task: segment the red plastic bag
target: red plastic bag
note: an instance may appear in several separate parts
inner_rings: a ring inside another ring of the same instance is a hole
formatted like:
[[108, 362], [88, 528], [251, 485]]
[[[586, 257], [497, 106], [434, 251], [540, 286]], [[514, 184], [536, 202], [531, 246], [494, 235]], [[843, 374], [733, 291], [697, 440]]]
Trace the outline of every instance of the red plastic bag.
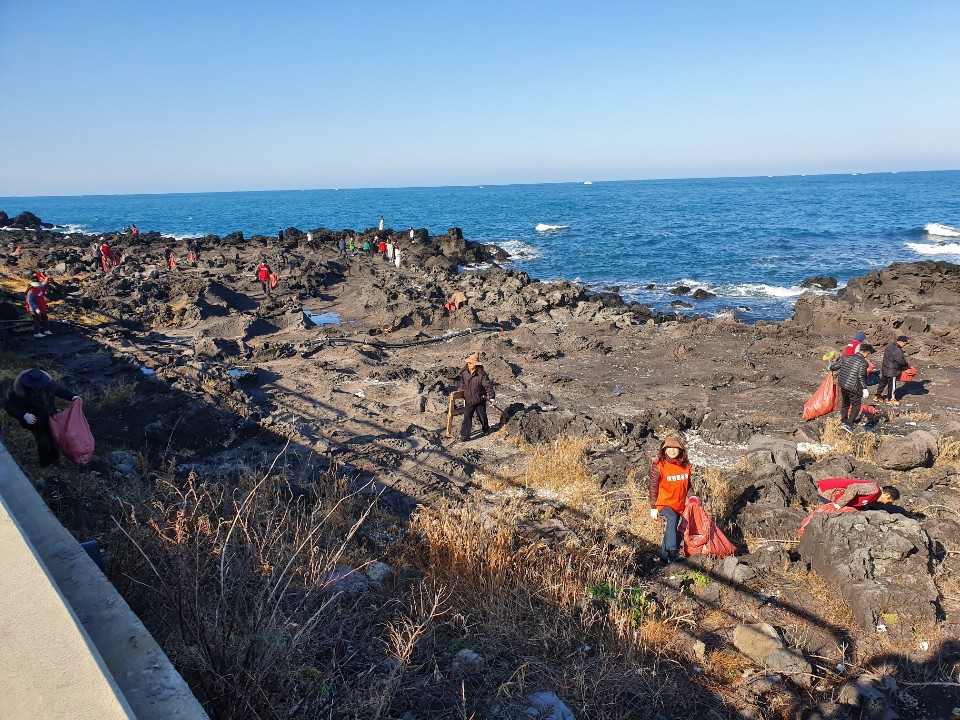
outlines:
[[839, 394], [836, 387], [832, 373], [828, 373], [817, 390], [811, 397], [804, 406], [802, 420], [811, 420], [834, 411], [837, 406]]
[[95, 442], [82, 410], [82, 402], [79, 398], [72, 401], [68, 407], [50, 418], [49, 425], [54, 440], [63, 455], [78, 465], [86, 465], [92, 457], [95, 449]]
[[278, 286], [279, 282], [278, 276], [275, 272], [271, 272], [269, 278], [270, 289], [274, 289]]
[[866, 374], [869, 375], [873, 373], [876, 369], [876, 366], [872, 363], [873, 362], [868, 360], [868, 364]]
[[916, 367], [910, 366], [903, 370], [898, 377], [898, 381], [902, 383], [914, 381], [918, 372]]
[[734, 553], [736, 549], [702, 507], [698, 500], [691, 498], [683, 512], [680, 528], [683, 533], [683, 555], [688, 556], [702, 554], [714, 555], [718, 557], [725, 557]]
[[853, 512], [857, 512], [856, 508], [848, 506], [844, 506], [839, 508], [834, 507], [833, 503], [826, 503], [817, 508], [802, 521], [798, 531], [798, 535], [802, 536], [807, 525], [815, 514], [822, 513], [837, 514]]

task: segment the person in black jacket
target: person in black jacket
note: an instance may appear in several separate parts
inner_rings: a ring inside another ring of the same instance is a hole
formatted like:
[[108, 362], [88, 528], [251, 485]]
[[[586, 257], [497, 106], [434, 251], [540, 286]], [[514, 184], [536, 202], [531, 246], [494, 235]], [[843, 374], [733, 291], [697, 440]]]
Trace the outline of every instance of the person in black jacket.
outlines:
[[896, 398], [896, 381], [901, 372], [910, 366], [903, 351], [904, 346], [908, 344], [909, 340], [908, 336], [899, 336], [895, 341], [891, 342], [885, 347], [881, 369], [881, 382], [877, 392], [876, 400], [882, 403], [885, 399], [884, 394], [889, 386], [889, 403], [893, 405], [901, 404]]
[[831, 365], [830, 369], [837, 372], [837, 383], [841, 392], [841, 401], [840, 405], [842, 428], [848, 432], [853, 432], [852, 427], [858, 421], [863, 398], [868, 397], [869, 393], [866, 387], [866, 377], [868, 364], [867, 356], [875, 350], [871, 345], [862, 342], [858, 352], [852, 355], [842, 357], [840, 361]]
[[37, 369], [28, 369], [18, 374], [6, 399], [5, 408], [8, 413], [20, 422], [21, 426], [33, 433], [36, 440], [40, 467], [45, 467], [55, 464], [59, 459], [60, 454], [51, 434], [49, 424], [49, 418], [57, 412], [55, 398], [73, 401], [79, 397], [58, 384], [44, 371]]
[[458, 378], [458, 384], [460, 389], [464, 394], [465, 405], [460, 437], [464, 441], [469, 440], [472, 430], [472, 421], [474, 413], [478, 416], [483, 434], [489, 433], [489, 425], [486, 406], [487, 400], [495, 398], [495, 389], [480, 361], [478, 354], [474, 353], [467, 358]]

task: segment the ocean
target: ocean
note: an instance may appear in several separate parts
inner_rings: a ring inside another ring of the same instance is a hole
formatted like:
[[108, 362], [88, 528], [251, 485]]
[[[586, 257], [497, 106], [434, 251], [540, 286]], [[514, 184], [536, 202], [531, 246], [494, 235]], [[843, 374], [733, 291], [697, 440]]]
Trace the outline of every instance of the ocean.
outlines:
[[[512, 255], [510, 264], [541, 280], [564, 279], [580, 282], [594, 289], [617, 289], [626, 298], [667, 310], [678, 299], [695, 306], [683, 312], [735, 316], [747, 322], [788, 318], [803, 279], [816, 275], [834, 276], [840, 283], [896, 261], [936, 259], [960, 262], [960, 171], [832, 175], [633, 181], [383, 189], [338, 189], [178, 194], [0, 198], [0, 208], [12, 217], [25, 209], [66, 229], [92, 233], [119, 230], [133, 223], [143, 232], [155, 230], [179, 238], [241, 231], [246, 235], [276, 233], [279, 227], [361, 229], [375, 227], [381, 214], [388, 229], [427, 228], [431, 234], [443, 234], [449, 227], [462, 227], [466, 239], [499, 245]], [[668, 292], [681, 285], [714, 293], [714, 298], [695, 300]]]

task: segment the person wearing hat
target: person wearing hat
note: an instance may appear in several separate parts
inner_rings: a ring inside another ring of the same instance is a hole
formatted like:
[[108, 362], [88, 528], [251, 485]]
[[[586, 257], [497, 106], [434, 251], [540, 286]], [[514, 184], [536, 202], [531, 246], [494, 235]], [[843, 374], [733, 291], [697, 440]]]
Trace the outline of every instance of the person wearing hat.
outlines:
[[649, 483], [650, 511], [651, 518], [655, 520], [663, 518], [666, 523], [660, 554], [661, 560], [666, 563], [676, 560], [679, 552], [678, 525], [687, 503], [688, 499], [694, 499], [691, 493], [691, 477], [692, 469], [683, 440], [675, 436], [669, 436], [662, 441], [657, 457], [651, 464]]
[[884, 394], [889, 387], [889, 404], [896, 405], [901, 404], [896, 398], [896, 384], [897, 378], [903, 370], [907, 369], [910, 365], [905, 356], [903, 349], [909, 342], [909, 337], [901, 335], [896, 340], [891, 342], [885, 347], [881, 369], [881, 381], [875, 399], [879, 402], [885, 402]]
[[480, 422], [483, 435], [489, 434], [489, 425], [486, 406], [487, 400], [495, 398], [496, 394], [494, 387], [488, 375], [482, 365], [478, 353], [473, 353], [465, 359], [465, 366], [461, 369], [458, 379], [458, 387], [464, 394], [465, 405], [460, 434], [461, 441], [469, 440], [472, 430], [473, 415], [476, 414]]
[[272, 290], [270, 282], [271, 269], [264, 258], [257, 267], [257, 279], [260, 281], [262, 289], [265, 295], [271, 294]]
[[847, 344], [844, 354], [844, 356], [849, 356], [858, 354], [861, 343], [865, 342], [866, 338], [865, 333], [861, 331], [856, 333], [854, 340]]
[[48, 308], [45, 295], [49, 284], [49, 279], [44, 282], [33, 279], [25, 295], [25, 303], [26, 309], [33, 319], [34, 325], [34, 336], [38, 338], [52, 334], [49, 328], [48, 319]]
[[50, 432], [49, 418], [57, 412], [55, 398], [71, 401], [80, 397], [53, 381], [49, 374], [39, 369], [29, 369], [20, 373], [14, 381], [5, 403], [6, 412], [20, 422], [21, 426], [32, 432], [36, 440], [40, 467], [46, 467], [56, 463], [59, 458], [59, 451]]
[[853, 427], [859, 419], [863, 399], [870, 395], [866, 385], [868, 363], [867, 356], [874, 351], [874, 347], [866, 343], [861, 343], [857, 353], [843, 357], [829, 366], [831, 371], [837, 372], [836, 381], [840, 389], [841, 429], [852, 434]]

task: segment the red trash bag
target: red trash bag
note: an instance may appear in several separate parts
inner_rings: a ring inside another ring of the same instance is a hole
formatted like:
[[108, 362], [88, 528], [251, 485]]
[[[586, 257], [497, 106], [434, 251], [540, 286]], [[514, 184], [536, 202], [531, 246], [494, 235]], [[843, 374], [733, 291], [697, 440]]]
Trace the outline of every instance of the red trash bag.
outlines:
[[49, 419], [50, 430], [54, 440], [63, 455], [78, 465], [86, 465], [92, 457], [95, 449], [95, 442], [82, 410], [82, 402], [79, 398], [72, 401], [69, 406]]
[[868, 360], [868, 364], [866, 374], [869, 375], [873, 373], [876, 369], [876, 366], [872, 363], [873, 362]]
[[836, 387], [832, 373], [828, 373], [817, 390], [805, 404], [802, 417], [803, 420], [811, 420], [834, 411], [837, 407], [839, 394]]
[[277, 274], [275, 272], [271, 272], [269, 278], [270, 289], [274, 289], [278, 286], [279, 282]]
[[853, 512], [857, 512], [856, 508], [848, 506], [844, 506], [839, 508], [834, 507], [834, 503], [826, 503], [817, 508], [803, 520], [797, 532], [799, 536], [802, 536], [807, 525], [815, 514], [822, 513], [837, 514]]
[[898, 381], [902, 383], [914, 381], [918, 372], [916, 367], [910, 366], [903, 370], [898, 377]]
[[734, 553], [736, 549], [702, 507], [698, 499], [691, 498], [684, 510], [680, 526], [683, 536], [683, 554], [688, 557], [696, 554], [714, 555], [718, 557], [725, 557]]

